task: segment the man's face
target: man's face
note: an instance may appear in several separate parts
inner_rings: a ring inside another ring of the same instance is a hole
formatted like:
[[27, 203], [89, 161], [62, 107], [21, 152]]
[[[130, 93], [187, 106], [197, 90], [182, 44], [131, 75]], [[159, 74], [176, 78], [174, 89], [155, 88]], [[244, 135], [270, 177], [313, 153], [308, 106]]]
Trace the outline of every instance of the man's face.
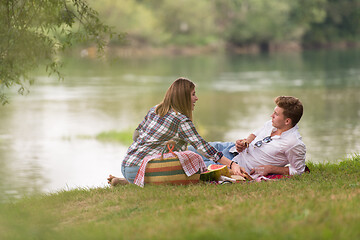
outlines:
[[274, 109], [274, 111], [271, 116], [272, 118], [272, 125], [278, 129], [283, 129], [288, 123], [290, 119], [285, 117], [283, 113], [284, 109], [281, 108], [277, 106]]

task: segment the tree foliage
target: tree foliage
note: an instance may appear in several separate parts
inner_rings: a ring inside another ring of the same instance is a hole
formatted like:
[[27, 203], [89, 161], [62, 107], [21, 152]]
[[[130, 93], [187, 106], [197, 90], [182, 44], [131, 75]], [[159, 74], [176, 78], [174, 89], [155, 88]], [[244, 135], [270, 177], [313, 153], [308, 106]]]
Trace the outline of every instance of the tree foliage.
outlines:
[[304, 39], [304, 43], [309, 44], [315, 43], [316, 44], [325, 44], [335, 42], [340, 42], [345, 41], [354, 42], [359, 41], [360, 37], [360, 0], [327, 0], [327, 3], [324, 8], [326, 12], [326, 17], [321, 21], [315, 22], [311, 25], [311, 29], [305, 34]]
[[[228, 42], [236, 44], [264, 44], [274, 42], [298, 41], [308, 29], [310, 24], [315, 21], [321, 20], [325, 15], [321, 5], [325, 0], [305, 0], [301, 1], [295, 0], [279, 0], [275, 1], [259, 0], [249, 0], [223, 1], [216, 1], [220, 9], [225, 7], [227, 14], [227, 26], [225, 30], [225, 36]], [[222, 17], [224, 13], [221, 13], [218, 18]], [[230, 6], [225, 6], [230, 4]]]
[[99, 20], [98, 13], [88, 6], [86, 2], [82, 0], [0, 0], [0, 45], [0, 100], [3, 104], [7, 102], [6, 89], [15, 85], [19, 86], [19, 92], [24, 93], [33, 80], [28, 74], [32, 70], [36, 68], [41, 64], [46, 64], [49, 75], [55, 73], [61, 78], [59, 70], [61, 64], [58, 57], [59, 52], [69, 47], [74, 43], [90, 41], [95, 43], [99, 51], [102, 51], [108, 39], [112, 37], [114, 33], [110, 27], [104, 24]]
[[217, 37], [219, 33], [216, 26], [214, 13], [217, 11], [211, 1], [203, 0], [183, 0], [179, 1], [159, 0], [150, 0], [144, 1], [130, 0], [122, 1], [104, 0], [100, 1], [96, 0], [89, 0], [92, 6], [99, 10], [100, 16], [109, 24], [115, 26], [117, 30], [125, 31], [129, 39], [135, 44], [145, 44], [157, 46], [161, 46], [169, 44], [178, 45], [189, 45], [210, 44], [211, 40]]
[[138, 40], [141, 44], [158, 45], [203, 45], [221, 42], [230, 43], [236, 45], [280, 43], [295, 42], [302, 44], [304, 40], [312, 42], [326, 42], [346, 40], [359, 41], [360, 36], [359, 29], [360, 14], [359, 0], [232, 0], [198, 0], [194, 1], [188, 0], [175, 1], [171, 0], [128, 0], [119, 2], [111, 0], [87, 0], [93, 4], [103, 17], [111, 16], [110, 24], [126, 30], [130, 39]]
[[[156, 15], [154, 10], [145, 4], [132, 0], [121, 1], [105, 0], [98, 1], [96, 0], [89, 0], [89, 2], [94, 8], [99, 10], [100, 16], [108, 25], [114, 26], [116, 31], [126, 32], [129, 38], [127, 42], [121, 41], [124, 45], [132, 41], [140, 43], [145, 42], [148, 44], [155, 45], [162, 44], [170, 35], [163, 30], [160, 19]], [[113, 38], [112, 43], [118, 44], [119, 41]]]
[[[61, 77], [59, 72], [60, 62], [58, 58], [59, 52], [73, 45], [89, 41], [95, 43], [101, 52], [115, 31], [127, 33], [129, 41], [137, 46], [148, 45], [153, 46], [178, 45], [206, 45], [222, 43], [230, 43], [234, 45], [249, 45], [254, 44], [265, 48], [272, 43], [278, 43], [295, 42], [299, 44], [325, 44], [334, 42], [351, 41], [358, 43], [360, 38], [360, 6], [359, 0], [213, 0], [126, 0], [120, 1], [103, 0], [0, 0], [0, 102], [6, 102], [5, 89], [18, 84], [20, 93], [26, 91], [26, 86], [33, 82], [27, 74], [41, 64], [46, 64], [49, 73], [55, 73]], [[93, 10], [85, 1], [89, 2], [99, 13]], [[108, 27], [109, 24], [116, 27], [113, 29]], [[112, 40], [113, 45], [120, 42]], [[106, 24], [98, 19], [102, 18]]]

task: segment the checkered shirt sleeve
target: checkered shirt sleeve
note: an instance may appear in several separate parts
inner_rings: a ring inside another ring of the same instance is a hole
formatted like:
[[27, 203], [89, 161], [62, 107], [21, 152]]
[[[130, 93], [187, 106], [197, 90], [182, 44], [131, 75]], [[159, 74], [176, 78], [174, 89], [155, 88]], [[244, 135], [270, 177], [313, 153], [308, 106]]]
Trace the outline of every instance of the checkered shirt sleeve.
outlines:
[[213, 147], [204, 140], [198, 133], [193, 123], [190, 119], [189, 119], [182, 121], [179, 125], [179, 136], [194, 147], [199, 153], [207, 158], [216, 162], [222, 158], [223, 154], [219, 152]]

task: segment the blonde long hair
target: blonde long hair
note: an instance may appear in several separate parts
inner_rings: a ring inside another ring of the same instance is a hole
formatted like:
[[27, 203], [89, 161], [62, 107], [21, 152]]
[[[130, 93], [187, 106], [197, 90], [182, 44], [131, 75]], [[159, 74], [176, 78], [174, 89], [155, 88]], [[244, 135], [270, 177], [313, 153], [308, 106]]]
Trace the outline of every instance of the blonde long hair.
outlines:
[[184, 78], [177, 78], [168, 89], [162, 102], [158, 105], [156, 109], [156, 113], [161, 117], [165, 116], [172, 108], [177, 114], [179, 112], [185, 115], [192, 120], [192, 112], [191, 93], [195, 86], [193, 82], [188, 79]]

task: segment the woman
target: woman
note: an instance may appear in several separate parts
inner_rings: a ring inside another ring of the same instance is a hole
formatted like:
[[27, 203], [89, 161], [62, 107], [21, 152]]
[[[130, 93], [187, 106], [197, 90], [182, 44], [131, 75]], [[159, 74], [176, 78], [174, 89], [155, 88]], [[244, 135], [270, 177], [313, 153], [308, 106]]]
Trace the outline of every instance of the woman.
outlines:
[[223, 154], [210, 145], [198, 134], [192, 121], [192, 112], [198, 99], [195, 92], [195, 84], [191, 81], [185, 78], [178, 78], [168, 89], [162, 102], [151, 109], [136, 129], [138, 133], [137, 137], [129, 148], [122, 164], [122, 173], [126, 181], [114, 177], [110, 175], [108, 179], [112, 185], [129, 182], [133, 183], [142, 161], [145, 157], [160, 153], [163, 151], [165, 143], [169, 140], [176, 138], [181, 140], [197, 149], [200, 153], [216, 162], [227, 166], [231, 169], [233, 174], [241, 175], [245, 170], [236, 163], [223, 156]]

